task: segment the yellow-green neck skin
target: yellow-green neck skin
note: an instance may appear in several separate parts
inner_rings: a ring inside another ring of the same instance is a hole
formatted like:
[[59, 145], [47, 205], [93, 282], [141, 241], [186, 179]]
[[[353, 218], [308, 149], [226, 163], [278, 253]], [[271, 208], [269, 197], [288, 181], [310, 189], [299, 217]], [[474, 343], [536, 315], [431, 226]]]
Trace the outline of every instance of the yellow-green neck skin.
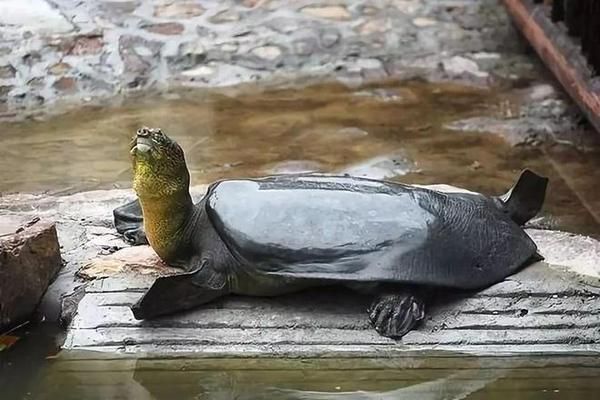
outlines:
[[139, 196], [140, 203], [142, 207], [144, 226], [144, 230], [151, 246], [161, 259], [167, 263], [177, 260], [181, 254], [182, 249], [187, 239], [185, 236], [186, 228], [192, 219], [194, 206], [189, 192], [186, 190], [159, 197], [147, 196]]

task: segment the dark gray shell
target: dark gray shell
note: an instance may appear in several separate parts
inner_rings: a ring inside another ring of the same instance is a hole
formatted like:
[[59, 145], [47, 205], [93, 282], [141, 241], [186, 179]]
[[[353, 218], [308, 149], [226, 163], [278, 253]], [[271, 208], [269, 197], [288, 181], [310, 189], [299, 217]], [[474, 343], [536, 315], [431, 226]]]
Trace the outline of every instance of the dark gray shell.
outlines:
[[356, 178], [316, 176], [280, 176], [251, 180], [227, 180], [211, 185], [205, 205], [210, 219], [220, 236], [239, 261], [253, 273], [338, 281], [411, 283], [453, 287], [466, 289], [483, 287], [499, 281], [518, 270], [536, 253], [536, 246], [523, 230], [498, 208], [491, 199], [477, 194], [459, 193], [443, 193], [407, 185]]

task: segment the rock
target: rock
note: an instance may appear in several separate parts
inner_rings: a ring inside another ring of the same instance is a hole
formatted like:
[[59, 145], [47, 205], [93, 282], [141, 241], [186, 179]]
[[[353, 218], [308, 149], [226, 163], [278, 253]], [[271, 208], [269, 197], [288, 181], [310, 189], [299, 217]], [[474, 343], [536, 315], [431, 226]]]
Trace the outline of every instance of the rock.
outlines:
[[459, 56], [455, 56], [453, 57], [442, 61], [442, 67], [446, 73], [452, 76], [461, 76], [465, 74], [480, 78], [485, 78], [489, 75], [486, 71], [481, 71], [478, 64], [472, 60]]
[[72, 67], [69, 63], [63, 62], [59, 62], [49, 67], [48, 72], [49, 72], [54, 75], [62, 75], [69, 71]]
[[368, 16], [372, 16], [377, 14], [378, 12], [379, 14], [380, 9], [376, 7], [368, 5], [365, 5], [360, 8], [360, 13], [363, 15]]
[[209, 22], [216, 24], [229, 23], [238, 21], [240, 18], [240, 14], [232, 10], [227, 9], [222, 11], [221, 11], [209, 18]]
[[158, 54], [162, 46], [160, 42], [146, 40], [137, 36], [123, 35], [119, 40], [119, 53], [123, 61], [124, 71], [124, 79], [127, 83], [127, 87], [132, 89], [144, 86], [148, 83], [152, 72], [156, 65], [155, 58]]
[[437, 24], [437, 21], [429, 18], [428, 18], [419, 17], [412, 20], [413, 25], [417, 26], [418, 27], [426, 27], [433, 26]]
[[320, 41], [321, 45], [325, 48], [329, 48], [335, 45], [339, 42], [340, 38], [340, 34], [338, 32], [334, 30], [329, 29], [321, 32], [320, 37]]
[[346, 168], [341, 171], [342, 174], [347, 174], [351, 176], [361, 177], [365, 177], [373, 179], [386, 179], [407, 174], [415, 169], [414, 163], [407, 158], [404, 154], [396, 154], [392, 155], [375, 157], [366, 161], [356, 164]]
[[239, 44], [236, 42], [231, 42], [229, 43], [225, 43], [220, 46], [220, 50], [223, 52], [228, 53], [233, 53], [237, 51], [239, 47]]
[[80, 278], [87, 279], [91, 279], [113, 277], [119, 274], [132, 273], [135, 275], [145, 275], [158, 276], [169, 275], [182, 271], [178, 269], [170, 267], [162, 262], [150, 246], [135, 246], [119, 250], [109, 255], [95, 258], [91, 260], [81, 267], [77, 274]]
[[374, 33], [382, 33], [390, 30], [390, 26], [389, 22], [385, 19], [377, 19], [373, 20], [370, 20], [359, 26], [355, 29], [362, 35], [370, 35]]
[[7, 65], [0, 66], [0, 79], [10, 79], [15, 77], [16, 71], [14, 67], [9, 64]]
[[0, 97], [4, 97], [8, 95], [8, 93], [12, 91], [13, 88], [14, 90], [14, 86], [10, 85], [3, 85], [1, 86], [0, 87]]
[[178, 0], [155, 6], [154, 11], [154, 16], [156, 17], [176, 19], [182, 18], [183, 19], [187, 19], [199, 16], [203, 14], [205, 10], [201, 5], [194, 1]]
[[334, 20], [341, 21], [347, 21], [351, 19], [351, 15], [347, 8], [343, 6], [308, 6], [301, 9], [301, 13], [305, 14], [312, 17]]
[[16, 230], [17, 232], [0, 236], [0, 328], [11, 326], [26, 319], [36, 308], [51, 281], [60, 269], [62, 262], [55, 225], [51, 223], [39, 222], [39, 219], [35, 219], [26, 225]]
[[475, 117], [453, 122], [444, 126], [445, 129], [458, 131], [488, 133], [499, 135], [504, 139], [512, 146], [529, 145], [535, 145], [544, 142], [552, 137], [555, 133], [565, 129], [565, 126], [554, 121], [544, 118], [531, 117], [527, 118], [499, 119], [490, 117]]
[[180, 34], [184, 31], [184, 27], [182, 24], [175, 22], [165, 22], [163, 23], [158, 23], [143, 25], [142, 28], [147, 31], [150, 32], [165, 35], [176, 35]]
[[77, 88], [77, 83], [74, 77], [62, 77], [60, 78], [54, 82], [53, 87], [58, 90], [62, 92], [75, 92]]
[[263, 46], [255, 48], [251, 51], [252, 54], [259, 58], [271, 61], [276, 59], [281, 56], [282, 52], [279, 47], [271, 45], [266, 45], [268, 46]]
[[207, 77], [212, 75], [216, 72], [213, 68], [206, 66], [203, 65], [196, 68], [191, 69], [183, 71], [181, 75], [189, 77]]
[[419, 7], [422, 2], [419, 0], [397, 0], [393, 1], [394, 6], [400, 11], [405, 14], [411, 15], [415, 13]]
[[539, 84], [533, 86], [529, 89], [528, 98], [533, 101], [537, 101], [546, 100], [546, 99], [556, 97], [557, 93], [553, 86], [549, 84]]
[[102, 37], [97, 35], [91, 35], [87, 36], [82, 36], [75, 38], [69, 51], [68, 54], [73, 55], [92, 55], [101, 53], [104, 46], [104, 43]]

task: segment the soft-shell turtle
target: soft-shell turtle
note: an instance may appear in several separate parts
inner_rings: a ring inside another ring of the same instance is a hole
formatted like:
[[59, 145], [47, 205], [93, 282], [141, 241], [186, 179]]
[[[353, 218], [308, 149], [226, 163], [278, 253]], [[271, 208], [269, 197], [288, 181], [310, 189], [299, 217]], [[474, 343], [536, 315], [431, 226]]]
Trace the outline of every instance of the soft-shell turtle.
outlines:
[[159, 278], [132, 308], [136, 319], [146, 319], [194, 307], [230, 293], [261, 296], [274, 296], [321, 285], [341, 285], [373, 294], [374, 299], [368, 313], [373, 326], [383, 336], [400, 338], [424, 318], [427, 293], [436, 287], [478, 289], [497, 283], [538, 257], [534, 243], [520, 226], [539, 212], [544, 199], [547, 180], [527, 170], [523, 172], [514, 188], [503, 197], [490, 197], [468, 192], [446, 193], [417, 186], [345, 176], [313, 175], [272, 176], [256, 179], [224, 180], [211, 184], [204, 198], [194, 206], [189, 193], [189, 175], [181, 147], [158, 129], [143, 128], [138, 131], [131, 148], [134, 172], [134, 187], [139, 199], [114, 210], [116, 228], [134, 243], [148, 242], [166, 263], [184, 268], [185, 273]]

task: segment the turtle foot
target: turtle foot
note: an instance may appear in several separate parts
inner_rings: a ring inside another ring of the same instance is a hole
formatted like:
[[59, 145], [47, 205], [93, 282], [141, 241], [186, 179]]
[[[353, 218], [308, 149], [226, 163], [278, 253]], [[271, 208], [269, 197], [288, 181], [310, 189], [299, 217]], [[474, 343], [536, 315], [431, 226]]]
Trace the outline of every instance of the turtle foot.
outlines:
[[373, 301], [368, 310], [370, 320], [375, 329], [380, 335], [398, 340], [415, 327], [418, 323], [424, 319], [425, 313], [424, 302], [418, 297], [411, 293], [396, 293], [382, 295]]
[[134, 246], [138, 245], [142, 245], [149, 244], [145, 232], [141, 229], [132, 229], [123, 232], [123, 237], [126, 242]]

